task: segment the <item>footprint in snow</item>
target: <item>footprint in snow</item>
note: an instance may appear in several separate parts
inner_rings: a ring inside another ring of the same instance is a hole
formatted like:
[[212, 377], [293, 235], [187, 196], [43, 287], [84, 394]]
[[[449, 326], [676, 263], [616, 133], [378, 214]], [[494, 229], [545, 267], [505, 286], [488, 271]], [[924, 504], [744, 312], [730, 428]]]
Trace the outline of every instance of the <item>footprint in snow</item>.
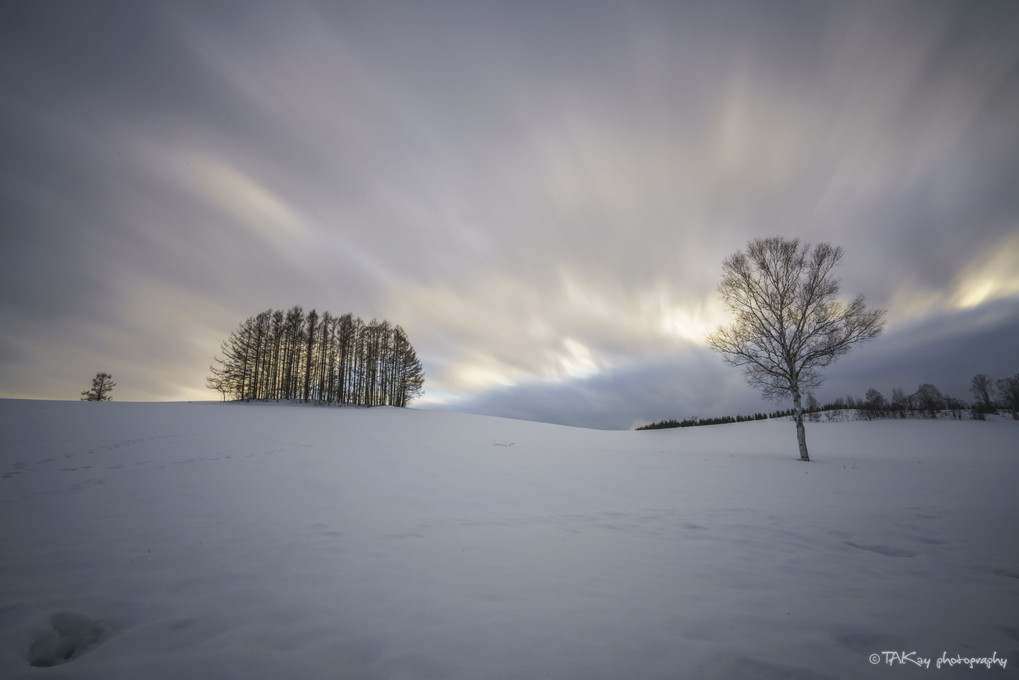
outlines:
[[846, 544], [852, 547], [892, 557], [903, 558], [910, 558], [916, 556], [917, 553], [907, 550], [881, 545], [862, 545], [847, 541]]
[[50, 615], [47, 621], [37, 634], [28, 651], [27, 660], [32, 667], [50, 667], [68, 662], [86, 653], [104, 639], [106, 631], [102, 623], [84, 614], [72, 611], [58, 611]]

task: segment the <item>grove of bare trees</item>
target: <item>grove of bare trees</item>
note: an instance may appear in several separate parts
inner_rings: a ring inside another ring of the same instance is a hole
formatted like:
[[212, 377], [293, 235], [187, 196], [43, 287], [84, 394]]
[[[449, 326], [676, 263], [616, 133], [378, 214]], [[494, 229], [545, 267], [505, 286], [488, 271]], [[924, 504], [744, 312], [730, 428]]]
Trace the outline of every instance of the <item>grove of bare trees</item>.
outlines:
[[224, 400], [280, 400], [372, 406], [386, 405], [403, 407], [423, 392], [424, 374], [422, 366], [405, 332], [400, 326], [377, 320], [366, 322], [349, 314], [337, 316], [312, 310], [306, 313], [299, 305], [286, 310], [267, 310], [245, 320], [221, 345], [221, 355], [210, 368], [206, 386], [221, 393]]

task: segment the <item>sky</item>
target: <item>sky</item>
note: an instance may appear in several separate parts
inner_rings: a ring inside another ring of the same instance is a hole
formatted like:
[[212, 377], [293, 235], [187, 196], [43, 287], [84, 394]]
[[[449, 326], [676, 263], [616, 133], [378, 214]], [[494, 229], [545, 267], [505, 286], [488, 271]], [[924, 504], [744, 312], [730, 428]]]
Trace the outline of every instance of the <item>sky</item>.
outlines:
[[831, 366], [818, 399], [931, 383], [963, 399], [976, 372], [1000, 378], [1019, 372], [1019, 4], [1012, 2], [306, 2], [15, 2], [0, 6], [0, 398], [76, 399], [100, 369], [114, 375], [114, 400], [217, 399], [203, 384], [220, 342], [246, 318], [268, 308], [301, 307], [389, 320], [405, 328], [426, 370], [425, 394], [417, 405], [601, 428], [621, 428], [664, 418], [704, 417], [785, 407], [762, 399], [703, 339], [728, 317], [717, 291], [723, 259], [755, 238], [777, 236], [843, 246], [842, 293], [887, 310], [885, 333]]

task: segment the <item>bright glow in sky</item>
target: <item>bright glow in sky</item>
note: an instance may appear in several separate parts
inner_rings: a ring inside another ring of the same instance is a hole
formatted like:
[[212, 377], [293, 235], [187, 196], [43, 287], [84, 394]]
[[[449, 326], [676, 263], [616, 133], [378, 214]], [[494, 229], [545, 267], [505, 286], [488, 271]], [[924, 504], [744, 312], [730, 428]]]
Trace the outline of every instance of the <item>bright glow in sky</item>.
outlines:
[[117, 399], [204, 399], [207, 367], [229, 331], [258, 310], [294, 306], [388, 319], [405, 327], [427, 371], [425, 404], [587, 425], [625, 427], [639, 420], [768, 409], [719, 358], [704, 351], [703, 337], [726, 318], [715, 293], [722, 259], [756, 237], [778, 235], [844, 246], [843, 291], [889, 310], [887, 334], [834, 368], [822, 398], [931, 382], [961, 398], [975, 372], [1001, 377], [1018, 372], [1014, 350], [1001, 343], [1019, 328], [1019, 10], [1015, 2], [747, 2], [694, 3], [330, 3], [324, 2], [6, 3], [0, 22], [2, 248], [0, 252], [0, 396], [75, 399], [98, 369], [114, 374]]

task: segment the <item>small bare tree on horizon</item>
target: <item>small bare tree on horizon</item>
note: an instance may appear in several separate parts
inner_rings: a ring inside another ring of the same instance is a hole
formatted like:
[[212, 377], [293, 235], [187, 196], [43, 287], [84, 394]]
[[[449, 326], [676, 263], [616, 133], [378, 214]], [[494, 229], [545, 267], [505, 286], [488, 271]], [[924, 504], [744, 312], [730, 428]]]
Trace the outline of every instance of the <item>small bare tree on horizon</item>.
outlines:
[[92, 384], [90, 389], [81, 392], [81, 401], [112, 401], [112, 389], [117, 385], [113, 381], [111, 375], [105, 372], [98, 372], [92, 380]]
[[708, 346], [724, 355], [724, 360], [732, 366], [743, 367], [748, 384], [760, 389], [766, 399], [792, 398], [801, 461], [810, 461], [806, 442], [802, 398], [803, 390], [819, 387], [824, 380], [821, 370], [848, 352], [854, 344], [877, 337], [882, 332], [885, 309], [866, 310], [862, 294], [846, 305], [838, 301], [839, 283], [832, 273], [843, 257], [843, 249], [823, 242], [812, 248], [798, 239], [771, 238], [751, 240], [744, 249], [723, 260], [723, 275], [719, 290], [724, 302], [735, 317], [731, 324], [720, 327], [707, 338]]

